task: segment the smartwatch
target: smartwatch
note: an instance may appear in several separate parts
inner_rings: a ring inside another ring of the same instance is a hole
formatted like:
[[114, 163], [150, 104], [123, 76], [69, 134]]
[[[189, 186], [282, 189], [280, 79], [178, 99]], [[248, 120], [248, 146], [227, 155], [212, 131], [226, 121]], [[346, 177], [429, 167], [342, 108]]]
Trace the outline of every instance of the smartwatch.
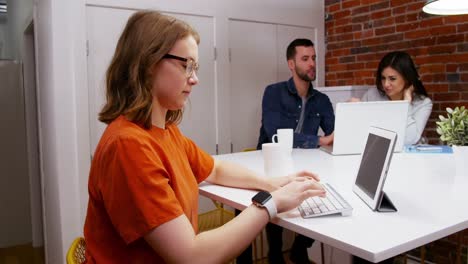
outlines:
[[255, 195], [252, 199], [252, 203], [258, 207], [261, 208], [265, 208], [268, 212], [270, 220], [271, 219], [277, 216], [277, 210], [276, 205], [273, 199], [272, 200], [272, 196], [269, 192], [263, 191], [261, 191]]

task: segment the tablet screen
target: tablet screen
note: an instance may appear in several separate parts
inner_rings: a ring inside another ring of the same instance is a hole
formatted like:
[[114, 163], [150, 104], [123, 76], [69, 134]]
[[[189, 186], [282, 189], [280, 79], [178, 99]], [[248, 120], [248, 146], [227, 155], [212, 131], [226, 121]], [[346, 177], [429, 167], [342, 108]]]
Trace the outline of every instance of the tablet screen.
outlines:
[[382, 173], [386, 159], [386, 157], [391, 141], [390, 139], [369, 133], [367, 141], [363, 154], [361, 162], [356, 180], [356, 185], [360, 187], [362, 191], [366, 193], [370, 198], [374, 199]]

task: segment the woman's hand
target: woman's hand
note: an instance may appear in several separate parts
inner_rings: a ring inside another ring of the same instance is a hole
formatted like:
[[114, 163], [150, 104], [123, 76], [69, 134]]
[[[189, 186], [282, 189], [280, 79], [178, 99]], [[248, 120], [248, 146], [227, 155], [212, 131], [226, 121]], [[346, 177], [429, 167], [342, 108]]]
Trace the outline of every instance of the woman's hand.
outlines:
[[411, 102], [412, 102], [413, 95], [414, 89], [414, 88], [412, 84], [411, 86], [406, 89], [405, 88], [404, 95], [403, 99], [408, 101]]
[[318, 175], [308, 171], [299, 171], [301, 172], [294, 173], [287, 176], [270, 178], [268, 179], [268, 183], [270, 187], [267, 191], [271, 192], [276, 190], [286, 185], [291, 182], [296, 180], [303, 181], [306, 179], [310, 179], [316, 181], [320, 181]]
[[282, 187], [271, 193], [277, 208], [278, 213], [286, 212], [297, 207], [306, 199], [313, 196], [319, 196], [324, 197], [326, 193], [321, 184], [316, 181], [314, 177], [303, 176], [301, 177], [296, 177], [290, 182]]
[[352, 97], [346, 101], [349, 102], [361, 102], [361, 99], [360, 98]]

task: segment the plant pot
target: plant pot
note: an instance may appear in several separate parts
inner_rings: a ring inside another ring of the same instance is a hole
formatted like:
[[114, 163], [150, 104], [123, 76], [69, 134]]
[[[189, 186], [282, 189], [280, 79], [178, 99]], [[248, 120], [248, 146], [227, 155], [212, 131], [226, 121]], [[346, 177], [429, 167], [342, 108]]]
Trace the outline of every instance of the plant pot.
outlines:
[[456, 171], [457, 175], [463, 175], [467, 177], [468, 177], [468, 146], [454, 146], [456, 145], [452, 146], [452, 147], [455, 159], [455, 161]]

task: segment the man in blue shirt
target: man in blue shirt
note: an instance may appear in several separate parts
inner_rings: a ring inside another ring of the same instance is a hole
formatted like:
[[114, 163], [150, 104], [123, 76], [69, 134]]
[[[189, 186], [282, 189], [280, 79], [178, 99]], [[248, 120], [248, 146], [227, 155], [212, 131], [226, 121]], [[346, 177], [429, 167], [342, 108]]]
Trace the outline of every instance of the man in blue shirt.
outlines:
[[[279, 128], [294, 128], [294, 148], [316, 148], [321, 145], [326, 145], [331, 144], [333, 140], [334, 120], [333, 108], [328, 96], [314, 89], [311, 82], [315, 80], [316, 76], [316, 56], [313, 44], [309, 39], [296, 39], [288, 46], [287, 53], [288, 66], [291, 71], [293, 76], [287, 81], [277, 83], [267, 86], [264, 93], [262, 105], [262, 123], [257, 149], [261, 149], [261, 144], [271, 142], [273, 136]], [[321, 137], [317, 135], [320, 126], [327, 136]]]
[[[257, 149], [261, 149], [262, 144], [272, 142], [272, 137], [279, 128], [294, 128], [294, 148], [316, 148], [322, 145], [328, 145], [333, 142], [334, 118], [333, 108], [328, 96], [314, 89], [311, 82], [316, 79], [316, 53], [312, 41], [305, 39], [296, 39], [290, 43], [287, 49], [287, 61], [293, 77], [288, 80], [270, 85], [265, 89], [262, 105], [262, 123]], [[269, 247], [268, 257], [270, 263], [285, 263], [282, 254], [282, 234], [283, 228], [270, 223], [266, 228]], [[314, 240], [298, 234], [295, 239], [290, 254], [290, 259], [295, 263], [310, 263], [306, 249], [311, 246]], [[317, 136], [319, 126], [326, 136]]]

